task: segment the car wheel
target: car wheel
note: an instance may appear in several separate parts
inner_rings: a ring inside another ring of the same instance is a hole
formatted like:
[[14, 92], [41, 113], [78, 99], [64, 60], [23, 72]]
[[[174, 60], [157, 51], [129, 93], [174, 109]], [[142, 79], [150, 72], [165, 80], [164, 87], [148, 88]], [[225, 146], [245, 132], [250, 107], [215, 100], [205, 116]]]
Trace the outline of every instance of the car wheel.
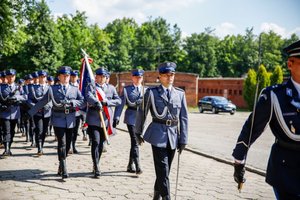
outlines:
[[235, 113], [235, 110], [233, 110], [229, 113], [232, 115], [236, 114]]
[[214, 106], [212, 109], [212, 113], [217, 114], [218, 114], [218, 112], [216, 108]]
[[202, 113], [203, 113], [203, 109], [202, 106], [199, 106], [199, 112]]

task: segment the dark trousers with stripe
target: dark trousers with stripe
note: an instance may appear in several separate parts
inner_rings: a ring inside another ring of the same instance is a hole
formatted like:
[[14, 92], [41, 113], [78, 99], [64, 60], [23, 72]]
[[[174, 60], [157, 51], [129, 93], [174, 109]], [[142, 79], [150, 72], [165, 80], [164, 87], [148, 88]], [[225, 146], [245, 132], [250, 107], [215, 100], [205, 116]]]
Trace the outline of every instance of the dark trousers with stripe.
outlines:
[[173, 151], [171, 148], [169, 142], [166, 148], [162, 148], [158, 147], [152, 145], [152, 150], [154, 162], [155, 171], [156, 175], [156, 179], [154, 187], [154, 190], [159, 192], [162, 197], [169, 195], [170, 195], [170, 188], [169, 177], [171, 166], [175, 153], [175, 148]]
[[9, 120], [11, 119], [1, 119], [1, 123], [3, 136], [3, 141], [4, 143], [9, 142], [10, 144], [14, 141], [13, 140], [15, 133], [15, 128], [17, 123], [17, 119]]

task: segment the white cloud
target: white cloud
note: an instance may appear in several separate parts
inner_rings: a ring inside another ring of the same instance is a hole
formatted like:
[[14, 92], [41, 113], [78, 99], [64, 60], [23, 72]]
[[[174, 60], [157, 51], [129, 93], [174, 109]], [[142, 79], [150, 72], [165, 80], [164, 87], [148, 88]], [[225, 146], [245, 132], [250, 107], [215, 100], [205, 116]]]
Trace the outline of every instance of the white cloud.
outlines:
[[288, 38], [289, 37], [294, 33], [298, 35], [299, 37], [300, 35], [300, 27], [296, 27], [294, 30], [290, 31], [286, 30], [285, 28], [278, 25], [274, 23], [266, 23], [266, 22], [261, 24], [260, 29], [263, 32], [268, 32], [272, 30], [273, 31], [279, 35], [280, 35], [284, 38]]
[[216, 26], [215, 34], [219, 37], [223, 38], [224, 37], [227, 35], [232, 35], [236, 32], [236, 28], [237, 28], [234, 24], [227, 22], [225, 22], [221, 24]]
[[104, 26], [108, 23], [113, 21], [114, 19], [126, 17], [130, 18], [134, 18], [137, 23], [141, 23], [147, 21], [148, 17], [152, 15], [157, 16], [161, 16], [166, 13], [171, 12], [178, 12], [181, 8], [190, 6], [196, 3], [202, 2], [206, 0], [184, 0], [186, 1], [178, 0], [118, 0], [70, 0], [72, 6], [75, 10], [84, 11], [88, 17], [90, 22], [94, 23], [98, 23], [99, 25]]

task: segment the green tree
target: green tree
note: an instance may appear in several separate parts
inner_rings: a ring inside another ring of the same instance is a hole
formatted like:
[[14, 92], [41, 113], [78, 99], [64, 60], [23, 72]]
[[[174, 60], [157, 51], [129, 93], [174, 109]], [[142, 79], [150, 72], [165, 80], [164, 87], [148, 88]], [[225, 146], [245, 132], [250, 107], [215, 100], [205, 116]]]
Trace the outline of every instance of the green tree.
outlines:
[[244, 82], [243, 91], [243, 96], [248, 106], [249, 111], [250, 110], [253, 110], [254, 100], [256, 88], [257, 80], [257, 75], [254, 69], [249, 69], [247, 76]]
[[258, 95], [262, 89], [270, 85], [270, 78], [268, 73], [266, 69], [262, 63], [259, 67], [257, 74], [257, 78], [259, 86], [258, 89]]
[[277, 65], [274, 70], [270, 78], [271, 85], [280, 84], [283, 82], [283, 72], [282, 68], [278, 65]]
[[[63, 36], [63, 44], [64, 50], [63, 65], [67, 65], [72, 67], [74, 69], [79, 69], [80, 67], [82, 55], [81, 52], [81, 48], [86, 50], [88, 54], [93, 43], [93, 41], [90, 29], [87, 23], [87, 18], [83, 12], [76, 11], [75, 15], [64, 15], [58, 18], [57, 21], [58, 28]], [[96, 59], [98, 58], [93, 58]]]
[[208, 31], [200, 34], [193, 34], [185, 40], [185, 44], [183, 45], [183, 49], [187, 52], [186, 61], [186, 67], [185, 71], [199, 74], [200, 77], [213, 77], [218, 76], [220, 75], [217, 66], [216, 50], [216, 46], [218, 41], [216, 37], [210, 35], [210, 31], [209, 33]]
[[109, 48], [111, 52], [109, 56], [106, 60], [106, 64], [110, 70], [115, 71], [121, 71], [128, 70], [132, 68], [132, 58], [134, 53], [134, 49], [136, 42], [135, 36], [136, 30], [138, 26], [134, 19], [126, 18], [121, 19], [117, 19], [107, 25], [104, 30], [109, 36], [111, 40], [110, 46]]
[[159, 17], [153, 20], [152, 20], [151, 16], [148, 21], [144, 23], [137, 29], [136, 36], [137, 43], [133, 59], [133, 64], [136, 66], [144, 66], [144, 69], [150, 70], [154, 70], [160, 62], [168, 61], [172, 61], [178, 63], [182, 62], [184, 57], [183, 52], [181, 49], [181, 31], [176, 24], [172, 27], [165, 19]]

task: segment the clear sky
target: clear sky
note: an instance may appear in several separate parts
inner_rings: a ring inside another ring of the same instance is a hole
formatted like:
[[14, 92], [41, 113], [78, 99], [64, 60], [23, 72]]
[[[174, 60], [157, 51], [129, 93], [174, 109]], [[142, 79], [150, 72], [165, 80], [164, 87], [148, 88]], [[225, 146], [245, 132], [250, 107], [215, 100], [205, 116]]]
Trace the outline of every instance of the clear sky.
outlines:
[[267, 31], [272, 30], [279, 34], [284, 38], [289, 37], [292, 33], [296, 33], [300, 37], [300, 0], [45, 0], [54, 16], [60, 16], [63, 14], [74, 14], [76, 10], [85, 11], [88, 18], [88, 22], [91, 24], [97, 23], [102, 28], [115, 19], [126, 17], [133, 18], [139, 24], [148, 20], [151, 15], [154, 18], [161, 17], [165, 19], [172, 25], [177, 24], [184, 35], [189, 35], [193, 33], [200, 33], [204, 31], [206, 27], [210, 27], [215, 30], [215, 34], [220, 37], [230, 34], [240, 34], [244, 35], [246, 28], [254, 27], [254, 33], [258, 34], [263, 31]]

